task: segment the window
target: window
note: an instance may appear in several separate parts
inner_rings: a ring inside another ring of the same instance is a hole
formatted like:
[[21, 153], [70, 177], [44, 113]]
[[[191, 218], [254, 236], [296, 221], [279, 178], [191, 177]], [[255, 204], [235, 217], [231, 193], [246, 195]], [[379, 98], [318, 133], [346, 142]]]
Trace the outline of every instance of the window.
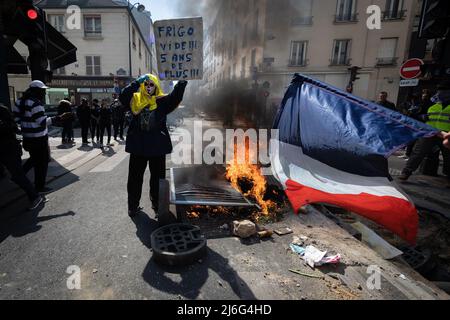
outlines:
[[350, 58], [349, 60], [350, 52], [350, 46], [351, 40], [335, 40], [334, 42], [333, 53], [331, 63], [333, 65], [349, 65], [350, 63]]
[[133, 48], [136, 48], [136, 33], [134, 27], [132, 29], [132, 42]]
[[312, 23], [312, 7], [313, 5], [312, 0], [290, 0], [290, 6], [292, 17], [291, 21], [291, 25], [295, 26], [296, 25], [311, 25]]
[[292, 41], [291, 44], [290, 62], [288, 63], [292, 66], [305, 66], [306, 64], [306, 53], [308, 41]]
[[142, 57], [141, 48], [141, 40], [139, 37], [138, 42], [138, 49], [139, 57], [141, 58]]
[[101, 75], [101, 69], [100, 60], [100, 56], [86, 56], [86, 75]]
[[258, 35], [259, 25], [259, 10], [256, 10], [254, 18], [254, 22], [252, 36], [254, 40]]
[[256, 67], [256, 49], [253, 49], [251, 53], [251, 66], [252, 68]]
[[62, 68], [59, 68], [53, 71], [54, 74], [57, 75], [65, 75], [66, 73], [65, 67], [60, 67]]
[[102, 32], [101, 21], [101, 17], [99, 16], [85, 16], [84, 19], [85, 37], [96, 37], [101, 36]]
[[398, 39], [399, 38], [382, 38], [380, 44], [378, 52], [377, 63], [377, 65], [391, 65], [396, 64], [397, 61], [396, 54]]
[[403, 10], [404, 0], [386, 0], [386, 11], [385, 11], [383, 16], [384, 20], [391, 20], [402, 19], [404, 16], [405, 11]]
[[337, 8], [335, 22], [355, 22], [357, 21], [356, 14], [356, 0], [338, 0], [337, 3]]
[[57, 31], [61, 32], [65, 32], [65, 22], [64, 15], [49, 15], [48, 18], [48, 20], [50, 23]]
[[147, 51], [143, 51], [145, 52], [145, 65], [146, 69], [149, 69], [148, 53]]
[[242, 33], [243, 39], [242, 46], [243, 48], [247, 47], [247, 37], [248, 27], [248, 23], [245, 24], [243, 35]]
[[244, 56], [241, 60], [241, 78], [244, 79], [246, 75], [246, 57]]

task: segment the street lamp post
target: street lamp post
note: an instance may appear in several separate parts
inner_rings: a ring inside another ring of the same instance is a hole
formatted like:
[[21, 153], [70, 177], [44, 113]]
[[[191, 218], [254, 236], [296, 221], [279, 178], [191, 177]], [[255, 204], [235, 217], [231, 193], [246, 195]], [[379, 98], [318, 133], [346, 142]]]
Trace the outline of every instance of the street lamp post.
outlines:
[[145, 6], [139, 3], [136, 3], [132, 5], [131, 4], [129, 0], [127, 0], [127, 7], [129, 11], [128, 14], [128, 24], [129, 44], [129, 74], [130, 80], [131, 82], [132, 74], [132, 68], [131, 49], [131, 17], [132, 11], [135, 6], [137, 6], [137, 8], [138, 12], [142, 12], [145, 10]]

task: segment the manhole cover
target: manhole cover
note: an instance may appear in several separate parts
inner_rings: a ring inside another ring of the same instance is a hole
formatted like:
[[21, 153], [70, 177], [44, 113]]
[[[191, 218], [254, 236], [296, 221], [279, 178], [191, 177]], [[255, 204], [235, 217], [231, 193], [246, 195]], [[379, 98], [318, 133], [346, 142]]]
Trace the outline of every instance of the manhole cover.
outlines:
[[206, 254], [206, 246], [207, 242], [199, 227], [188, 224], [172, 224], [160, 228], [153, 232], [151, 236], [151, 242], [153, 250], [153, 256], [156, 262], [162, 264], [172, 266], [188, 265], [195, 262]]
[[414, 269], [420, 272], [427, 268], [431, 257], [431, 252], [428, 250], [421, 251], [416, 248], [406, 247], [401, 247], [400, 249], [403, 253], [403, 259]]

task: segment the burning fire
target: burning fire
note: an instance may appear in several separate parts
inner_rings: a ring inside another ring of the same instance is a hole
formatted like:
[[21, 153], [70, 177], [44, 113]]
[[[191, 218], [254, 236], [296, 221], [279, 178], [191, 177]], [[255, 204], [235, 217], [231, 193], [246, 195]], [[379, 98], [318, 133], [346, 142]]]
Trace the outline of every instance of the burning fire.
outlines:
[[190, 219], [199, 219], [202, 215], [206, 213], [211, 216], [220, 215], [227, 215], [231, 213], [229, 209], [225, 207], [221, 206], [217, 206], [217, 207], [195, 205], [190, 207], [188, 211], [186, 211], [187, 217]]
[[261, 174], [259, 165], [251, 164], [249, 155], [250, 151], [249, 144], [246, 142], [245, 149], [245, 159], [244, 163], [238, 163], [236, 154], [238, 149], [236, 145], [234, 151], [234, 159], [227, 164], [226, 177], [231, 183], [233, 187], [245, 196], [255, 200], [261, 208], [262, 214], [266, 216], [270, 215], [269, 210], [274, 208], [276, 206], [275, 202], [268, 200], [264, 200], [267, 188], [267, 183], [265, 177]]

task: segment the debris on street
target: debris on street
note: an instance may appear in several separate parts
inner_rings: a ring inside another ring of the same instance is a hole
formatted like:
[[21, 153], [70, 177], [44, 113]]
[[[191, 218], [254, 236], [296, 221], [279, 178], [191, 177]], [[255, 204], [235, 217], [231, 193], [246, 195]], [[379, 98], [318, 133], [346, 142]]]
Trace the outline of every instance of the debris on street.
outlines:
[[256, 234], [257, 233], [256, 224], [248, 220], [244, 220], [242, 221], [233, 221], [233, 234], [241, 238], [248, 238]]
[[289, 227], [286, 227], [282, 228], [274, 230], [274, 231], [277, 235], [282, 236], [286, 235], [291, 234], [293, 233], [292, 229], [288, 228]]
[[258, 237], [262, 239], [264, 238], [268, 238], [272, 237], [273, 233], [273, 231], [265, 229], [265, 230], [258, 231], [257, 233]]
[[305, 248], [298, 245], [299, 244], [291, 243], [290, 247], [293, 252], [298, 254], [302, 256], [306, 263], [312, 268], [326, 264], [335, 264], [339, 263], [341, 258], [340, 254], [332, 255], [327, 256], [327, 251], [322, 251], [311, 245], [309, 245]]
[[289, 270], [290, 272], [300, 275], [307, 277], [314, 278], [323, 279], [324, 277], [320, 275], [317, 275], [304, 273], [298, 270], [290, 269]]

